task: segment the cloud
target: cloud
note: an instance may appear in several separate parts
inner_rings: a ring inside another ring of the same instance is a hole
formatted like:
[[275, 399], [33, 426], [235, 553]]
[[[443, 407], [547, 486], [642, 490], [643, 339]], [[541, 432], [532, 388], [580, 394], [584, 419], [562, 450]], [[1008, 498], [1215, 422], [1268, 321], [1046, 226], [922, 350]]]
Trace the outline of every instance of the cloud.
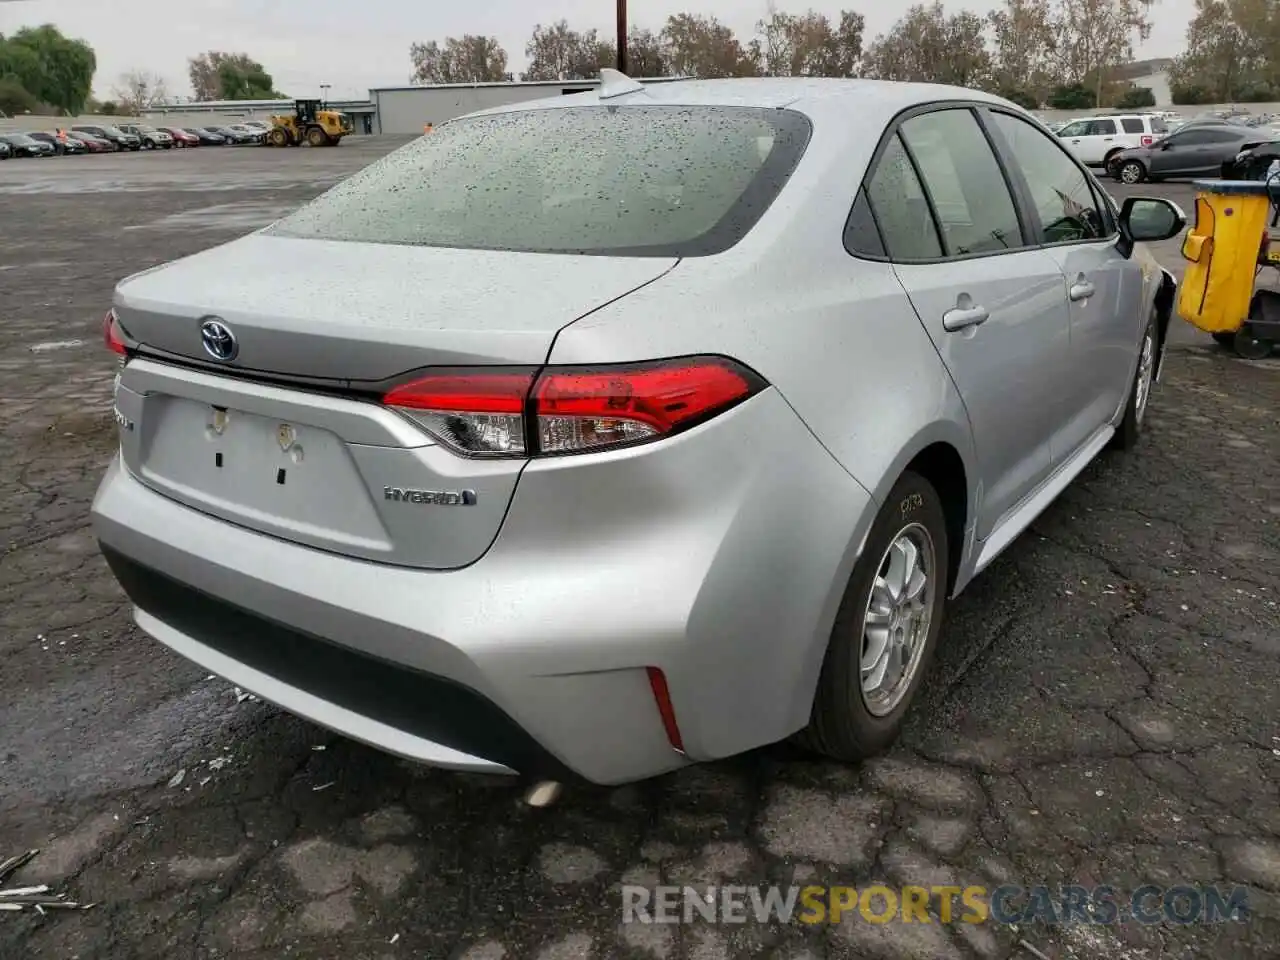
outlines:
[[[182, 0], [181, 4], [156, 0], [29, 0], [0, 4], [0, 32], [8, 33], [22, 26], [51, 22], [69, 35], [85, 39], [96, 49], [99, 65], [94, 92], [107, 97], [123, 72], [139, 69], [161, 74], [176, 93], [188, 89], [186, 59], [209, 49], [244, 52], [263, 63], [281, 89], [293, 96], [318, 95], [320, 83], [329, 83], [334, 98], [365, 97], [370, 87], [398, 85], [409, 81], [409, 43], [468, 33], [494, 35], [504, 44], [516, 72], [525, 64], [524, 46], [534, 25], [566, 19], [579, 30], [594, 27], [611, 36], [614, 30], [613, 5], [601, 0], [487, 0], [483, 3], [454, 5], [441, 0]], [[672, 0], [632, 2], [632, 21], [657, 30], [670, 14], [689, 11], [713, 15], [743, 35], [768, 13], [767, 0], [700, 0], [686, 4]], [[1156, 31], [1140, 52], [1145, 56], [1171, 56], [1180, 51], [1194, 0], [1161, 0], [1156, 5]], [[844, 8], [862, 9], [867, 19], [869, 37], [888, 29], [905, 8], [904, 4], [802, 0], [780, 2], [778, 8], [802, 10], [812, 7], [835, 17]], [[997, 0], [972, 0], [947, 6], [985, 12], [998, 5]]]

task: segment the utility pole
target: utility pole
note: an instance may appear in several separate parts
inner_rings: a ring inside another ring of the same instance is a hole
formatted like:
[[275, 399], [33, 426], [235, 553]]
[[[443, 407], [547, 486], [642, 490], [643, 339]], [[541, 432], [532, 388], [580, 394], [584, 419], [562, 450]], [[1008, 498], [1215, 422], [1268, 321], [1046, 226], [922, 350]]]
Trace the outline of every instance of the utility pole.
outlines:
[[627, 43], [628, 38], [627, 15], [627, 7], [626, 0], [617, 0], [617, 36], [616, 40], [617, 58], [617, 70], [623, 74], [627, 73], [628, 66]]

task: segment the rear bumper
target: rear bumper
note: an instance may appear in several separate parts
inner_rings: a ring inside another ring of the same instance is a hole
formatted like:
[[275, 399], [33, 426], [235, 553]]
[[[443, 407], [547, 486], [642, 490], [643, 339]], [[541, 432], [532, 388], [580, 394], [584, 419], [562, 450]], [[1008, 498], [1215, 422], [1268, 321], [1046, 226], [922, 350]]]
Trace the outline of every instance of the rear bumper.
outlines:
[[[775, 391], [767, 391], [714, 421], [660, 444], [583, 458], [533, 462], [523, 473], [501, 531], [487, 555], [463, 570], [427, 571], [387, 566], [304, 547], [218, 520], [155, 493], [113, 461], [93, 503], [94, 529], [144, 631], [189, 659], [296, 714], [392, 753], [438, 766], [614, 784], [651, 777], [695, 761], [727, 756], [786, 737], [806, 723], [829, 631], [853, 561], [874, 515], [870, 497], [822, 448]], [[649, 682], [649, 665], [664, 671], [686, 752], [670, 746]]]

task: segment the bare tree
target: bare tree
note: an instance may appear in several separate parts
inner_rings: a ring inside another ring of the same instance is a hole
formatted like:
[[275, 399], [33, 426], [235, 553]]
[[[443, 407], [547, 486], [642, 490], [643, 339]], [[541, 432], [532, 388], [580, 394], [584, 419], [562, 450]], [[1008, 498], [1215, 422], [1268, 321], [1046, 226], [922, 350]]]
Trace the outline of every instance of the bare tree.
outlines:
[[1151, 8], [1157, 0], [1062, 0], [1053, 23], [1055, 38], [1053, 46], [1057, 53], [1059, 73], [1065, 82], [1082, 84], [1091, 81], [1096, 85], [1097, 102], [1101, 103], [1108, 72], [1132, 59], [1135, 44], [1149, 37], [1151, 29]]
[[[667, 47], [662, 37], [650, 30], [632, 27], [629, 33], [627, 45], [628, 74], [633, 77], [662, 77], [671, 75], [670, 59]], [[608, 47], [613, 52], [613, 44]]]
[[442, 45], [436, 41], [411, 44], [410, 57], [414, 69], [410, 82], [427, 84], [498, 82], [512, 80], [512, 74], [507, 70], [508, 56], [496, 38], [476, 35], [465, 35], [460, 38], [448, 37]]
[[134, 70], [121, 75], [113, 89], [119, 108], [125, 111], [127, 115], [137, 116], [144, 110], [168, 100], [167, 85], [163, 78], [156, 74], [140, 70]]
[[986, 25], [978, 15], [965, 10], [949, 16], [940, 1], [929, 6], [915, 5], [884, 35], [878, 37], [865, 57], [865, 70], [869, 75], [883, 79], [944, 83], [962, 86], [978, 86], [989, 81], [991, 61], [984, 34]]
[[834, 27], [826, 16], [811, 10], [800, 16], [779, 11], [770, 4], [770, 17], [756, 25], [761, 37], [761, 66], [764, 73], [774, 76], [813, 76], [846, 77], [855, 75], [861, 59], [865, 20], [861, 13], [843, 11], [838, 25]]
[[720, 78], [758, 75], [760, 54], [758, 44], [742, 44], [730, 29], [713, 17], [683, 13], [669, 17], [662, 33], [671, 73], [678, 76], [690, 76], [702, 78]]
[[579, 80], [597, 77], [601, 67], [611, 66], [616, 60], [615, 43], [600, 37], [595, 28], [585, 32], [573, 31], [563, 19], [549, 26], [537, 25], [525, 50], [530, 64], [522, 76], [526, 80]]
[[1016, 92], [1025, 92], [1040, 101], [1046, 96], [1055, 78], [1053, 48], [1056, 38], [1053, 28], [1054, 8], [1051, 0], [1006, 0], [1003, 7], [987, 15], [993, 41], [992, 80], [994, 88], [1007, 96]]
[[1265, 0], [1197, 0], [1195, 14], [1187, 30], [1187, 50], [1176, 61], [1170, 73], [1171, 86], [1182, 91], [1197, 91], [1215, 102], [1230, 102], [1241, 98], [1250, 99], [1258, 95], [1280, 95], [1280, 34], [1280, 11]]

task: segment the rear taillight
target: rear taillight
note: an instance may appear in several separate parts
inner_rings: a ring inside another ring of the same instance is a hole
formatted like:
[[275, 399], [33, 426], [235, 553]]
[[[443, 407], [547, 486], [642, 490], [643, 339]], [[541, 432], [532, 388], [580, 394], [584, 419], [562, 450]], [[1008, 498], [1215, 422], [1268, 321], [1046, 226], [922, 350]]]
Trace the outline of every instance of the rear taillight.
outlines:
[[1155, 139], [1151, 136], [1143, 136], [1141, 139], [1141, 145], [1145, 147], [1151, 146]]
[[122, 357], [127, 356], [127, 344], [121, 327], [113, 309], [107, 312], [102, 321], [104, 342], [108, 350]]
[[757, 374], [724, 357], [697, 357], [629, 365], [527, 369], [442, 369], [395, 388], [384, 396], [382, 402], [414, 420], [441, 442], [460, 454], [475, 457], [521, 457], [568, 454], [601, 450], [661, 438], [703, 422], [740, 402], [766, 386]]

